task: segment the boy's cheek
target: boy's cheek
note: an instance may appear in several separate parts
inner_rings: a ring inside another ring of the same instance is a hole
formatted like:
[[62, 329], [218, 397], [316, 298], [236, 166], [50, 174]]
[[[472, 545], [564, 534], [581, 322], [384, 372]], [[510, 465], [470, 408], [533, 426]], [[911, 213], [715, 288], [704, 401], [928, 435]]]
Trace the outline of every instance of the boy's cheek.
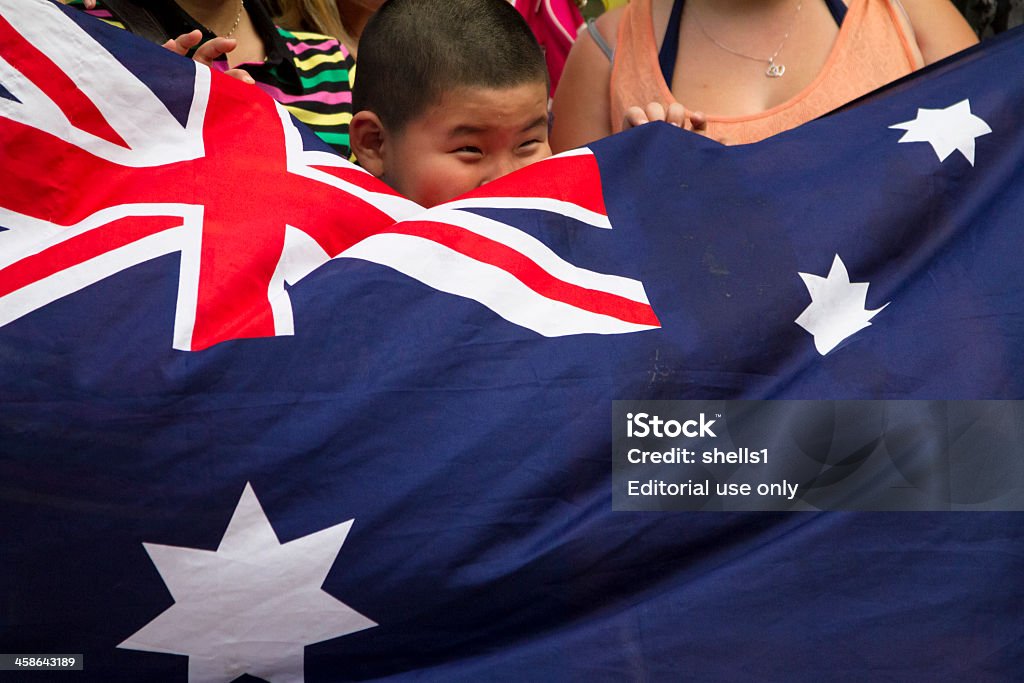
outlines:
[[432, 178], [418, 178], [417, 182], [410, 184], [407, 191], [403, 193], [409, 198], [424, 207], [429, 208], [445, 202], [454, 197], [452, 184], [444, 182], [443, 176]]
[[476, 188], [479, 183], [472, 171], [465, 168], [460, 164], [438, 164], [417, 175], [415, 182], [410, 189], [417, 196], [409, 198], [426, 207], [434, 206], [451, 200]]
[[441, 202], [437, 201], [440, 191], [438, 179], [445, 177], [429, 165], [424, 165], [421, 159], [421, 163], [406, 163], [402, 165], [392, 166], [382, 178], [391, 188], [407, 198], [425, 207], [429, 207]]

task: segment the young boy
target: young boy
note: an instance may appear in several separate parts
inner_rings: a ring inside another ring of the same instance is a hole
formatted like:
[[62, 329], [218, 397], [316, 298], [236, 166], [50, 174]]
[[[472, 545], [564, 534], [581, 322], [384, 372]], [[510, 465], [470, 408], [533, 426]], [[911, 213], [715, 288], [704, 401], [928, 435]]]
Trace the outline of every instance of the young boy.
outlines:
[[425, 207], [440, 204], [510, 172], [552, 155], [548, 140], [548, 80], [544, 56], [529, 27], [507, 0], [389, 0], [379, 9], [362, 33], [353, 94], [354, 115], [349, 128], [352, 148], [360, 165], [397, 191]]

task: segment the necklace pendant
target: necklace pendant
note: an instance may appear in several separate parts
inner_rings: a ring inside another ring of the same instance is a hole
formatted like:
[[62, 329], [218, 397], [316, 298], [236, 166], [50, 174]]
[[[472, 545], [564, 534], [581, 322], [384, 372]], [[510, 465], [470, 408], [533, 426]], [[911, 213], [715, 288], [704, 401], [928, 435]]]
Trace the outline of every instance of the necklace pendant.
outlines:
[[786, 68], [784, 64], [777, 64], [773, 61], [769, 61], [768, 66], [765, 72], [765, 76], [769, 78], [779, 78], [784, 75]]

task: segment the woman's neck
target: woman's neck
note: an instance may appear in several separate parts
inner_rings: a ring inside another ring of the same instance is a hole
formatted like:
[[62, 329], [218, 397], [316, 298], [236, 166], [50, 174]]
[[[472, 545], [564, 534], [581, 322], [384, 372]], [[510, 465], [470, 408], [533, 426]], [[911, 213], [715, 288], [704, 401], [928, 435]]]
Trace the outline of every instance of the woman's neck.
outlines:
[[218, 36], [233, 35], [242, 19], [242, 15], [245, 13], [240, 0], [175, 0], [176, 4], [196, 21]]
[[227, 54], [228, 63], [232, 67], [242, 63], [262, 62], [266, 60], [267, 50], [241, 0], [175, 0], [176, 4], [196, 21], [217, 35], [236, 39], [237, 45], [235, 49]]

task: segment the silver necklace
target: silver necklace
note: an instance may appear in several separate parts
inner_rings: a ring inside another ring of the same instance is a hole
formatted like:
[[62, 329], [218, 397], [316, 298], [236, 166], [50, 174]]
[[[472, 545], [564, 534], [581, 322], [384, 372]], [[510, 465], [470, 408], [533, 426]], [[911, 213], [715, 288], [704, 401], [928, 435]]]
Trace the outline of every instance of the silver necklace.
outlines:
[[763, 62], [768, 65], [764, 76], [771, 78], [778, 78], [784, 75], [786, 68], [784, 64], [776, 63], [775, 60], [782, 49], [791, 32], [802, 6], [802, 0], [799, 0], [785, 33], [773, 54], [767, 59], [743, 53], [723, 44], [709, 33], [695, 13], [691, 15], [697, 24], [703, 35], [719, 48], [734, 55], [754, 61]]

